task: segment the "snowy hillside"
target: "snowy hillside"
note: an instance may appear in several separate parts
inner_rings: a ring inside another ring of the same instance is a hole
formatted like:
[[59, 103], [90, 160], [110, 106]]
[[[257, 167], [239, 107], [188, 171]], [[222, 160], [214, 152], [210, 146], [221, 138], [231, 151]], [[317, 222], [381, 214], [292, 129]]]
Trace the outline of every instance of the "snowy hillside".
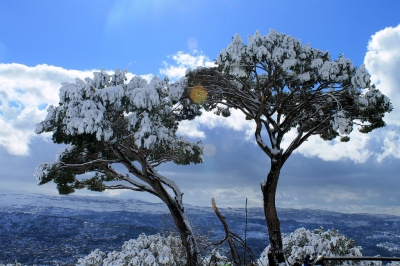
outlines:
[[[167, 229], [173, 228], [172, 222], [164, 205], [151, 203], [130, 199], [130, 200], [100, 197], [60, 196], [49, 196], [37, 194], [15, 194], [0, 191], [0, 262], [11, 262], [15, 259], [25, 264], [31, 265], [35, 264], [74, 263], [80, 258], [88, 254], [93, 250], [98, 248], [105, 252], [119, 249], [125, 241], [137, 238], [142, 232], [148, 235], [160, 232], [167, 233]], [[362, 246], [364, 255], [400, 256], [400, 217], [385, 215], [351, 214], [345, 214], [316, 210], [305, 209], [301, 210], [289, 209], [278, 209], [279, 215], [281, 220], [282, 232], [286, 235], [301, 227], [312, 230], [322, 226], [327, 229], [332, 228], [338, 229], [341, 233], [354, 239], [356, 244]], [[268, 245], [267, 230], [262, 209], [253, 208], [248, 210], [248, 222], [247, 241], [252, 248], [256, 255], [260, 255], [264, 248]], [[223, 229], [211, 208], [187, 206], [185, 208], [193, 225], [204, 234], [210, 231], [210, 237], [217, 240], [223, 236]], [[231, 230], [240, 235], [244, 235], [245, 212], [243, 208], [220, 208], [221, 212], [226, 218]]]
[[[0, 207], [2, 211], [21, 211], [35, 213], [45, 208], [53, 207], [54, 208], [67, 209], [79, 211], [89, 210], [95, 212], [125, 211], [130, 212], [140, 212], [163, 213], [168, 211], [164, 203], [150, 203], [132, 199], [123, 200], [114, 198], [102, 197], [86, 197], [69, 195], [61, 196], [51, 196], [39, 194], [8, 194], [0, 192]], [[149, 204], [151, 204], [151, 208], [149, 208]]]

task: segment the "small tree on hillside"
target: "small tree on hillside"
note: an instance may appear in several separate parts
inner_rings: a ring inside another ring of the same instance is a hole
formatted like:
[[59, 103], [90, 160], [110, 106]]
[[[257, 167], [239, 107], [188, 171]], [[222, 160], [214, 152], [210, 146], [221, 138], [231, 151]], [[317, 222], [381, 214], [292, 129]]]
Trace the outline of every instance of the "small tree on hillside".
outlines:
[[[339, 136], [342, 141], [349, 141], [348, 135], [353, 129], [353, 125], [359, 125], [359, 132], [366, 133], [386, 125], [382, 119], [385, 113], [391, 111], [392, 107], [388, 98], [380, 93], [370, 82], [370, 77], [364, 66], [357, 68], [341, 54], [337, 60], [331, 60], [329, 53], [303, 45], [295, 38], [271, 30], [267, 36], [263, 36], [257, 31], [253, 37], [249, 37], [247, 46], [237, 34], [227, 48], [222, 50], [216, 60], [217, 68], [199, 68], [188, 73], [188, 86], [187, 95], [196, 96], [193, 101], [200, 100], [207, 111], [214, 110], [216, 114], [221, 114], [226, 117], [230, 115], [229, 108], [239, 109], [246, 115], [246, 119], [256, 122], [255, 138], [258, 145], [270, 159], [270, 169], [266, 180], [261, 183], [265, 213], [270, 241], [279, 258], [283, 261], [281, 236], [280, 225], [275, 206], [275, 198], [278, 181], [282, 167], [292, 153], [297, 148], [312, 135], [318, 135], [325, 140], [331, 140]], [[286, 149], [281, 148], [283, 137], [290, 131], [295, 131], [296, 135]], [[261, 134], [266, 131], [268, 142]]]
[[[36, 126], [36, 133], [51, 132], [54, 143], [67, 144], [67, 148], [59, 153], [54, 163], [44, 163], [37, 167], [36, 175], [39, 185], [54, 181], [60, 194], [71, 194], [77, 189], [86, 188], [93, 191], [102, 191], [110, 189], [128, 189], [134, 191], [147, 192], [159, 198], [167, 205], [177, 227], [183, 244], [186, 250], [187, 265], [197, 265], [198, 248], [189, 223], [185, 215], [182, 200], [183, 193], [173, 181], [159, 174], [155, 168], [162, 163], [169, 162], [180, 164], [201, 163], [203, 148], [200, 143], [191, 143], [176, 135], [179, 119], [194, 117], [199, 112], [191, 110], [190, 106], [178, 104], [186, 81], [184, 78], [174, 84], [169, 84], [167, 79], [163, 80], [154, 77], [150, 83], [139, 77], [134, 77], [126, 84], [126, 72], [117, 71], [111, 76], [104, 71], [94, 73], [94, 79], [86, 78], [84, 81], [77, 79], [75, 83], [62, 83], [59, 106], [49, 106], [46, 119]], [[130, 174], [118, 171], [124, 167]], [[172, 191], [172, 196], [168, 191]]]
[[[321, 227], [313, 231], [309, 231], [303, 227], [299, 229], [283, 238], [283, 251], [289, 265], [293, 265], [298, 258], [300, 262], [305, 259], [306, 255], [310, 255], [313, 260], [317, 259], [317, 257], [322, 255], [326, 257], [358, 257], [362, 256], [362, 248], [359, 246], [355, 246], [354, 240], [339, 233], [339, 231], [332, 229], [326, 231]], [[381, 262], [365, 261], [350, 261], [331, 261], [329, 265], [381, 265]], [[268, 254], [271, 248], [269, 245], [262, 253], [258, 262], [258, 266], [265, 266], [269, 265], [268, 260]]]

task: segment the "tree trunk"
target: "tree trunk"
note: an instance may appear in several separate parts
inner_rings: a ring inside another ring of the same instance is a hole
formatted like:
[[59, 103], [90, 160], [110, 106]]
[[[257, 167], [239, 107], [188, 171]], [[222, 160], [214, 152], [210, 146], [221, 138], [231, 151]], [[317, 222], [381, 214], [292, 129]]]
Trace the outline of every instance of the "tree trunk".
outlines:
[[160, 182], [153, 182], [152, 187], [156, 190], [160, 197], [164, 202], [167, 206], [173, 218], [175, 225], [176, 225], [181, 237], [182, 243], [186, 251], [187, 262], [186, 266], [198, 266], [198, 258], [199, 252], [196, 239], [195, 238], [191, 227], [184, 212], [183, 206], [182, 206], [173, 198], [169, 194], [164, 188]]
[[167, 204], [167, 205], [173, 218], [176, 225], [180, 233], [180, 235], [184, 248], [185, 246], [186, 252], [187, 262], [186, 266], [198, 266], [198, 257], [199, 253], [196, 240], [194, 236], [191, 228], [184, 212], [180, 210], [177, 204]]
[[[146, 175], [144, 175], [138, 171], [126, 157], [124, 154], [117, 149], [113, 149], [116, 154], [121, 161], [133, 175], [138, 176], [143, 181], [147, 183], [155, 191], [154, 195], [158, 196], [167, 206], [174, 220], [176, 226], [179, 231], [182, 243], [186, 251], [187, 262], [186, 266], [197, 266], [199, 252], [196, 240], [193, 234], [193, 232], [185, 214], [182, 202], [179, 202], [176, 197], [172, 197], [164, 187], [160, 180], [155, 175], [154, 171], [148, 171]], [[141, 163], [144, 170], [147, 166], [147, 162], [143, 161], [139, 163]]]
[[282, 166], [279, 158], [277, 161], [271, 159], [271, 168], [266, 181], [261, 184], [261, 188], [263, 195], [264, 212], [267, 223], [270, 243], [272, 256], [276, 256], [278, 262], [285, 262], [283, 251], [283, 247], [281, 234], [280, 227], [280, 222], [277, 215], [275, 201], [276, 191], [281, 168]]

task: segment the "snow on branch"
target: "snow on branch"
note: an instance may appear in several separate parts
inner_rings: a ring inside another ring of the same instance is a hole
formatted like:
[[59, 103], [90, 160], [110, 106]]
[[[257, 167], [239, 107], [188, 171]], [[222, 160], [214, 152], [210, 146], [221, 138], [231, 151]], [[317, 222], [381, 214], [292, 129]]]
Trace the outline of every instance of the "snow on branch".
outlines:
[[[314, 261], [319, 255], [330, 256], [346, 256], [350, 257], [357, 256], [362, 256], [362, 249], [360, 246], [356, 246], [353, 239], [347, 237], [339, 233], [339, 231], [332, 229], [326, 231], [321, 227], [313, 231], [307, 230], [304, 228], [300, 228], [289, 235], [283, 238], [283, 250], [286, 259], [290, 265], [293, 265], [297, 258], [302, 262], [308, 254]], [[342, 261], [331, 261], [331, 265], [382, 265], [378, 263], [367, 261]], [[268, 265], [268, 253], [270, 249], [269, 245], [263, 252], [258, 261], [258, 265]]]
[[[39, 184], [43, 183], [52, 171], [58, 171], [62, 168], [67, 168], [75, 174], [79, 168], [82, 172], [98, 170], [111, 174], [110, 169], [106, 171], [110, 164], [119, 162], [112, 146], [118, 147], [124, 154], [124, 158], [129, 161], [141, 160], [152, 165], [170, 161], [180, 164], [201, 163], [203, 147], [200, 142], [192, 143], [176, 135], [178, 123], [179, 110], [174, 109], [180, 100], [187, 82], [184, 77], [176, 83], [170, 84], [167, 79], [161, 80], [155, 76], [150, 82], [135, 76], [127, 83], [126, 76], [127, 72], [117, 70], [112, 74], [108, 74], [103, 70], [94, 73], [94, 78], [77, 79], [72, 83], [63, 83], [60, 89], [60, 101], [58, 106], [49, 106], [46, 119], [36, 125], [35, 133], [52, 132], [55, 143], [64, 143], [68, 146], [58, 154], [54, 163], [43, 164], [38, 167], [35, 175]], [[151, 191], [150, 187], [145, 187], [128, 178], [126, 181], [139, 188]], [[167, 186], [173, 183], [164, 182]], [[129, 164], [131, 168], [135, 166]]]
[[[335, 60], [331, 59], [330, 53], [313, 48], [308, 44], [304, 45], [296, 38], [272, 30], [266, 35], [261, 35], [259, 31], [249, 37], [246, 45], [237, 33], [229, 45], [221, 51], [216, 60], [218, 67], [197, 69], [187, 73], [189, 89], [201, 86], [207, 93], [207, 98], [203, 105], [206, 111], [213, 110], [217, 113], [222, 113], [223, 107], [239, 109], [250, 119], [255, 119], [257, 124], [262, 120], [273, 126], [275, 135], [268, 131], [269, 143], [261, 141], [261, 132], [255, 132], [257, 140], [260, 146], [270, 157], [276, 155], [271, 150], [280, 150], [280, 143], [287, 132], [294, 128], [298, 129], [298, 134], [306, 136], [319, 135], [327, 141], [341, 135], [341, 141], [347, 141], [355, 120], [360, 119], [363, 125], [358, 129], [365, 133], [385, 125], [382, 119], [385, 113], [392, 110], [391, 101], [371, 84], [369, 75], [364, 65], [356, 69], [351, 61], [342, 54]], [[298, 145], [290, 145], [289, 147], [298, 147]], [[293, 141], [301, 139], [296, 137]]]

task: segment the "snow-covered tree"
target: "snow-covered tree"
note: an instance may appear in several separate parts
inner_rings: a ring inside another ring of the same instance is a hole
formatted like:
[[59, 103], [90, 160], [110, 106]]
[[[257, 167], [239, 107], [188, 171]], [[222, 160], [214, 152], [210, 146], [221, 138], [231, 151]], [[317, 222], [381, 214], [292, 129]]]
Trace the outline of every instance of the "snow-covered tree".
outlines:
[[[299, 228], [294, 232], [283, 238], [283, 251], [287, 261], [291, 266], [298, 258], [301, 262], [308, 254], [314, 260], [319, 256], [323, 255], [326, 257], [341, 257], [348, 256], [346, 257], [362, 256], [362, 248], [359, 246], [355, 246], [354, 240], [339, 233], [339, 231], [332, 229], [326, 231], [322, 228], [317, 229], [312, 232], [303, 228]], [[369, 261], [331, 261], [329, 265], [383, 265], [380, 261], [373, 262]], [[258, 265], [268, 266], [268, 254], [270, 247], [269, 245], [260, 256], [258, 261]]]
[[[86, 188], [93, 191], [101, 191], [113, 189], [125, 189], [136, 191], [147, 192], [161, 199], [167, 206], [181, 235], [182, 243], [186, 249], [187, 265], [197, 265], [198, 248], [189, 223], [185, 215], [182, 200], [183, 193], [173, 181], [158, 173], [155, 168], [162, 163], [169, 162], [180, 164], [201, 163], [203, 147], [200, 142], [192, 143], [176, 135], [179, 120], [196, 116], [198, 112], [185, 102], [179, 102], [186, 82], [185, 77], [175, 84], [169, 84], [167, 79], [161, 80], [155, 77], [149, 83], [138, 76], [126, 83], [126, 72], [117, 71], [110, 75], [103, 71], [94, 73], [94, 78], [76, 79], [76, 83], [63, 83], [59, 93], [60, 101], [58, 106], [49, 106], [46, 119], [36, 126], [35, 133], [51, 132], [54, 143], [67, 144], [67, 147], [58, 154], [55, 162], [44, 163], [37, 167], [36, 176], [39, 185], [54, 181], [60, 194], [71, 194], [77, 189]], [[125, 168], [127, 173], [120, 171]], [[167, 191], [172, 191], [172, 195]]]
[[[269, 238], [281, 261], [282, 244], [279, 219], [276, 212], [275, 201], [276, 190], [281, 169], [293, 151], [312, 135], [318, 135], [325, 140], [331, 140], [339, 136], [342, 141], [349, 141], [348, 135], [356, 124], [360, 132], [367, 133], [377, 128], [385, 126], [383, 119], [385, 113], [393, 110], [389, 99], [385, 96], [370, 83], [370, 76], [363, 65], [357, 69], [350, 60], [341, 55], [336, 60], [332, 60], [328, 52], [312, 48], [308, 45], [302, 45], [300, 41], [290, 36], [271, 30], [267, 36], [263, 36], [257, 31], [253, 37], [250, 35], [246, 46], [239, 35], [235, 35], [228, 47], [220, 52], [216, 60], [217, 68], [199, 68], [188, 73], [188, 91], [192, 91], [196, 97], [192, 97], [192, 102], [201, 102], [207, 111], [214, 110], [216, 114], [221, 114], [226, 117], [230, 115], [230, 108], [239, 109], [246, 115], [246, 119], [254, 121], [256, 125], [255, 138], [258, 145], [270, 159], [270, 169], [266, 179], [261, 184], [264, 203], [264, 209], [268, 227]], [[295, 132], [295, 136], [286, 150], [281, 146], [283, 138], [288, 131]], [[264, 138], [262, 132], [265, 132], [268, 140]]]
[[[98, 249], [95, 250], [85, 257], [78, 260], [77, 266], [105, 266], [112, 265], [125, 266], [132, 265], [155, 266], [171, 266], [186, 265], [185, 251], [180, 238], [171, 235], [167, 237], [160, 236], [159, 234], [147, 236], [145, 234], [141, 234], [137, 239], [132, 239], [124, 243], [121, 251], [114, 251], [106, 254]], [[206, 266], [211, 265], [223, 265], [227, 260], [226, 256], [222, 256], [217, 252], [213, 252], [204, 258], [200, 259], [198, 265], [202, 265]], [[214, 258], [216, 262], [214, 264], [211, 258]]]
[[160, 234], [147, 236], [145, 234], [141, 234], [137, 239], [132, 239], [124, 243], [121, 251], [114, 251], [107, 254], [97, 249], [92, 252], [87, 256], [79, 260], [77, 265], [81, 266], [118, 265], [147, 265], [151, 266], [156, 265], [185, 265], [186, 263], [185, 251], [182, 245], [182, 243], [179, 237], [169, 236], [165, 238], [159, 235]]

